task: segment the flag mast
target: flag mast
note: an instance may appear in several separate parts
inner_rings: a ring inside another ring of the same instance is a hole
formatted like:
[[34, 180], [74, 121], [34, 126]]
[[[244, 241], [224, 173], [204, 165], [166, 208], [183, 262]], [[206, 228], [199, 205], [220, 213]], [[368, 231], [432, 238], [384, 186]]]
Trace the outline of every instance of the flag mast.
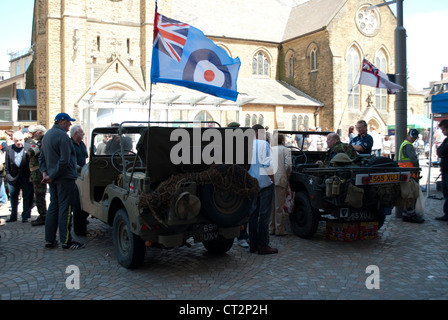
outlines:
[[[150, 147], [149, 131], [151, 118], [152, 98], [152, 81], [150, 81], [150, 91], [148, 113], [148, 127], [146, 137], [147, 141], [145, 153], [146, 167], [145, 177], [144, 184], [143, 188], [145, 193], [149, 193], [150, 191], [150, 186], [149, 159], [148, 159]], [[155, 0], [154, 20], [153, 25], [153, 44], [154, 42], [156, 31], [156, 15], [158, 7], [157, 4], [157, 0]], [[153, 58], [154, 57], [151, 57], [151, 63]]]

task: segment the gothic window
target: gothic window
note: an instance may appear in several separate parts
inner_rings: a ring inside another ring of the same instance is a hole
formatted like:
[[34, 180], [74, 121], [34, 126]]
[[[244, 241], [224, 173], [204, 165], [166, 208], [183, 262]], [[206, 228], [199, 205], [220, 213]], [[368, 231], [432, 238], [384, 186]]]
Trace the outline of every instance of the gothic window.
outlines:
[[[376, 88], [376, 102], [375, 107], [380, 111], [387, 111], [387, 89]], [[375, 66], [382, 72], [387, 74], [387, 61], [384, 52], [380, 51], [375, 60]]]
[[251, 116], [248, 114], [246, 114], [245, 119], [245, 127], [251, 127]]
[[257, 124], [257, 115], [253, 114], [252, 117], [252, 126], [256, 124]]
[[348, 54], [347, 59], [347, 86], [348, 102], [347, 102], [349, 110], [360, 110], [360, 89], [358, 83], [360, 67], [360, 57], [358, 52], [355, 48], [351, 48]]
[[295, 129], [296, 131], [298, 127], [297, 124], [297, 118], [294, 114], [292, 117], [291, 126], [291, 130], [295, 131]]
[[253, 58], [252, 65], [252, 73], [253, 75], [262, 76], [268, 77], [269, 75], [270, 64], [268, 59], [266, 55], [261, 52], [260, 52]]
[[297, 125], [299, 131], [299, 128], [302, 124], [303, 126], [303, 118], [300, 114], [298, 117], [298, 120]]
[[310, 44], [307, 49], [307, 58], [309, 58], [309, 62], [310, 72], [314, 72], [318, 70], [318, 49], [317, 44], [313, 42], [313, 43]]
[[294, 55], [291, 55], [288, 60], [288, 76], [290, 77], [294, 77]]
[[306, 132], [308, 130], [309, 126], [309, 117], [307, 116], [304, 117], [304, 122], [303, 124], [305, 128]]
[[317, 71], [318, 68], [317, 63], [317, 47], [313, 47], [313, 48], [310, 53], [310, 71]]
[[258, 124], [262, 125], [263, 127], [264, 125], [264, 119], [263, 115], [260, 114], [258, 118]]

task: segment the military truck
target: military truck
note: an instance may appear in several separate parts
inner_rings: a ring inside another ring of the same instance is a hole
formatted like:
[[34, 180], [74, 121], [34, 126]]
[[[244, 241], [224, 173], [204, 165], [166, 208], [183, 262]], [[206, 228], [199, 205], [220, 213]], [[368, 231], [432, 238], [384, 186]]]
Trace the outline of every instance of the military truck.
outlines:
[[[85, 216], [90, 215], [112, 226], [114, 250], [118, 263], [127, 268], [135, 268], [143, 263], [147, 247], [166, 248], [189, 246], [193, 242], [201, 242], [208, 251], [214, 253], [225, 253], [232, 247], [235, 237], [239, 236], [242, 224], [247, 221], [250, 209], [259, 189], [257, 180], [248, 175], [250, 156], [251, 137], [247, 136], [237, 143], [236, 133], [243, 134], [245, 129], [221, 128], [217, 122], [194, 123], [186, 122], [164, 123], [142, 122], [123, 122], [117, 127], [100, 127], [92, 130], [88, 164], [83, 167], [77, 183], [80, 193], [80, 200], [84, 218], [74, 217], [74, 228], [85, 222]], [[244, 157], [237, 153], [237, 145], [244, 145]], [[110, 138], [105, 147], [99, 145], [105, 137]]]
[[394, 206], [401, 207], [413, 206], [418, 195], [419, 168], [400, 168], [397, 163], [388, 158], [363, 155], [352, 161], [343, 154], [335, 157], [329, 165], [323, 167], [317, 163], [323, 160], [326, 154], [325, 147], [317, 148], [318, 144], [323, 143], [330, 132], [286, 131], [278, 131], [283, 134], [302, 135], [302, 144], [296, 147], [291, 145], [293, 168], [290, 177], [290, 183], [291, 189], [294, 193], [294, 207], [290, 217], [292, 232], [302, 238], [312, 238], [318, 230], [319, 221], [344, 222], [377, 222], [380, 229], [383, 224], [386, 216]]

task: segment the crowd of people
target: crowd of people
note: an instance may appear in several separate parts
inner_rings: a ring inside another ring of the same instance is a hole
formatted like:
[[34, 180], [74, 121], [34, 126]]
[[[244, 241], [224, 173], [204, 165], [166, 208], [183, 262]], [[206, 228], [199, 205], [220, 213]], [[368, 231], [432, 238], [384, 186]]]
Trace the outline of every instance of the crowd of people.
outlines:
[[[65, 113], [59, 113], [55, 118], [53, 127], [49, 130], [40, 125], [33, 126], [14, 132], [0, 132], [0, 137], [3, 141], [0, 152], [0, 204], [10, 200], [11, 212], [8, 223], [17, 221], [19, 200], [21, 195], [22, 209], [21, 220], [25, 223], [30, 220], [33, 206], [37, 207], [39, 216], [31, 222], [32, 226], [45, 225], [45, 247], [52, 248], [59, 246], [55, 235], [59, 229], [59, 239], [64, 249], [79, 249], [85, 245], [74, 241], [71, 235], [72, 215], [82, 216], [78, 190], [75, 181], [88, 156], [86, 147], [83, 141], [84, 131], [80, 125], [71, 126], [75, 120]], [[258, 180], [260, 191], [256, 201], [251, 210], [248, 223], [242, 230], [239, 240], [239, 245], [259, 254], [274, 254], [279, 251], [269, 245], [271, 235], [282, 236], [286, 234], [283, 220], [288, 214], [288, 202], [292, 196], [288, 180], [292, 169], [291, 148], [286, 148], [288, 144], [300, 149], [311, 151], [326, 151], [326, 155], [319, 165], [328, 165], [336, 154], [345, 153], [351, 161], [360, 155], [395, 158], [395, 145], [394, 136], [382, 136], [373, 125], [369, 128], [365, 120], [359, 120], [356, 125], [350, 127], [347, 137], [343, 138], [336, 133], [329, 133], [324, 141], [320, 135], [296, 134], [294, 138], [276, 133], [272, 136], [262, 125], [255, 125], [251, 128], [256, 131], [249, 174]], [[399, 153], [395, 160], [402, 166], [419, 167], [418, 152], [429, 143], [429, 131], [425, 130], [421, 135], [415, 128], [408, 132], [407, 139], [400, 144]], [[443, 189], [445, 200], [443, 216], [436, 219], [448, 221], [448, 138], [443, 139], [448, 133], [448, 120], [442, 120], [433, 139], [438, 143], [437, 156], [441, 162]], [[402, 210], [402, 220], [408, 222], [423, 223], [424, 219], [411, 207]], [[103, 143], [97, 146], [99, 153], [109, 153], [113, 142], [113, 136], [105, 136]], [[50, 203], [47, 209], [46, 199], [47, 185], [50, 193]], [[238, 127], [239, 123], [230, 123], [229, 127]], [[320, 131], [320, 128], [314, 128], [310, 131]], [[299, 131], [305, 131], [303, 125]], [[85, 234], [86, 229], [79, 231]]]
[[[63, 249], [80, 249], [85, 245], [74, 240], [71, 234], [72, 214], [76, 214], [76, 210], [81, 211], [77, 187], [75, 183], [79, 170], [86, 162], [87, 150], [83, 140], [84, 132], [80, 125], [76, 125], [70, 128], [74, 119], [65, 113], [58, 113], [54, 120], [54, 125], [48, 131], [44, 126], [38, 125], [12, 132], [4, 132], [0, 137], [4, 140], [1, 146], [2, 165], [0, 195], [0, 201], [3, 205], [9, 200], [11, 213], [7, 223], [12, 223], [18, 220], [18, 212], [19, 200], [22, 204], [21, 221], [26, 224], [31, 218], [32, 207], [37, 206], [38, 217], [30, 222], [32, 226], [45, 226], [45, 248], [54, 248], [58, 246], [57, 234], [59, 230], [59, 239]], [[50, 195], [50, 202], [48, 206], [46, 201], [47, 185]]]

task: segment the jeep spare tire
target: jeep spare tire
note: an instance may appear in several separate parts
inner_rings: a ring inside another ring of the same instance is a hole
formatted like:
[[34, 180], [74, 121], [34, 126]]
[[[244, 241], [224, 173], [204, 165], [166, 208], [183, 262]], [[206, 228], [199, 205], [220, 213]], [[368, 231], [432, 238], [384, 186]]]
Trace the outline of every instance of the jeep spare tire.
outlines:
[[201, 206], [206, 217], [219, 226], [224, 227], [229, 227], [237, 225], [247, 216], [249, 215], [252, 203], [252, 200], [247, 197], [244, 197], [229, 190], [224, 190], [217, 188], [210, 184], [206, 184], [201, 189], [200, 194]]

